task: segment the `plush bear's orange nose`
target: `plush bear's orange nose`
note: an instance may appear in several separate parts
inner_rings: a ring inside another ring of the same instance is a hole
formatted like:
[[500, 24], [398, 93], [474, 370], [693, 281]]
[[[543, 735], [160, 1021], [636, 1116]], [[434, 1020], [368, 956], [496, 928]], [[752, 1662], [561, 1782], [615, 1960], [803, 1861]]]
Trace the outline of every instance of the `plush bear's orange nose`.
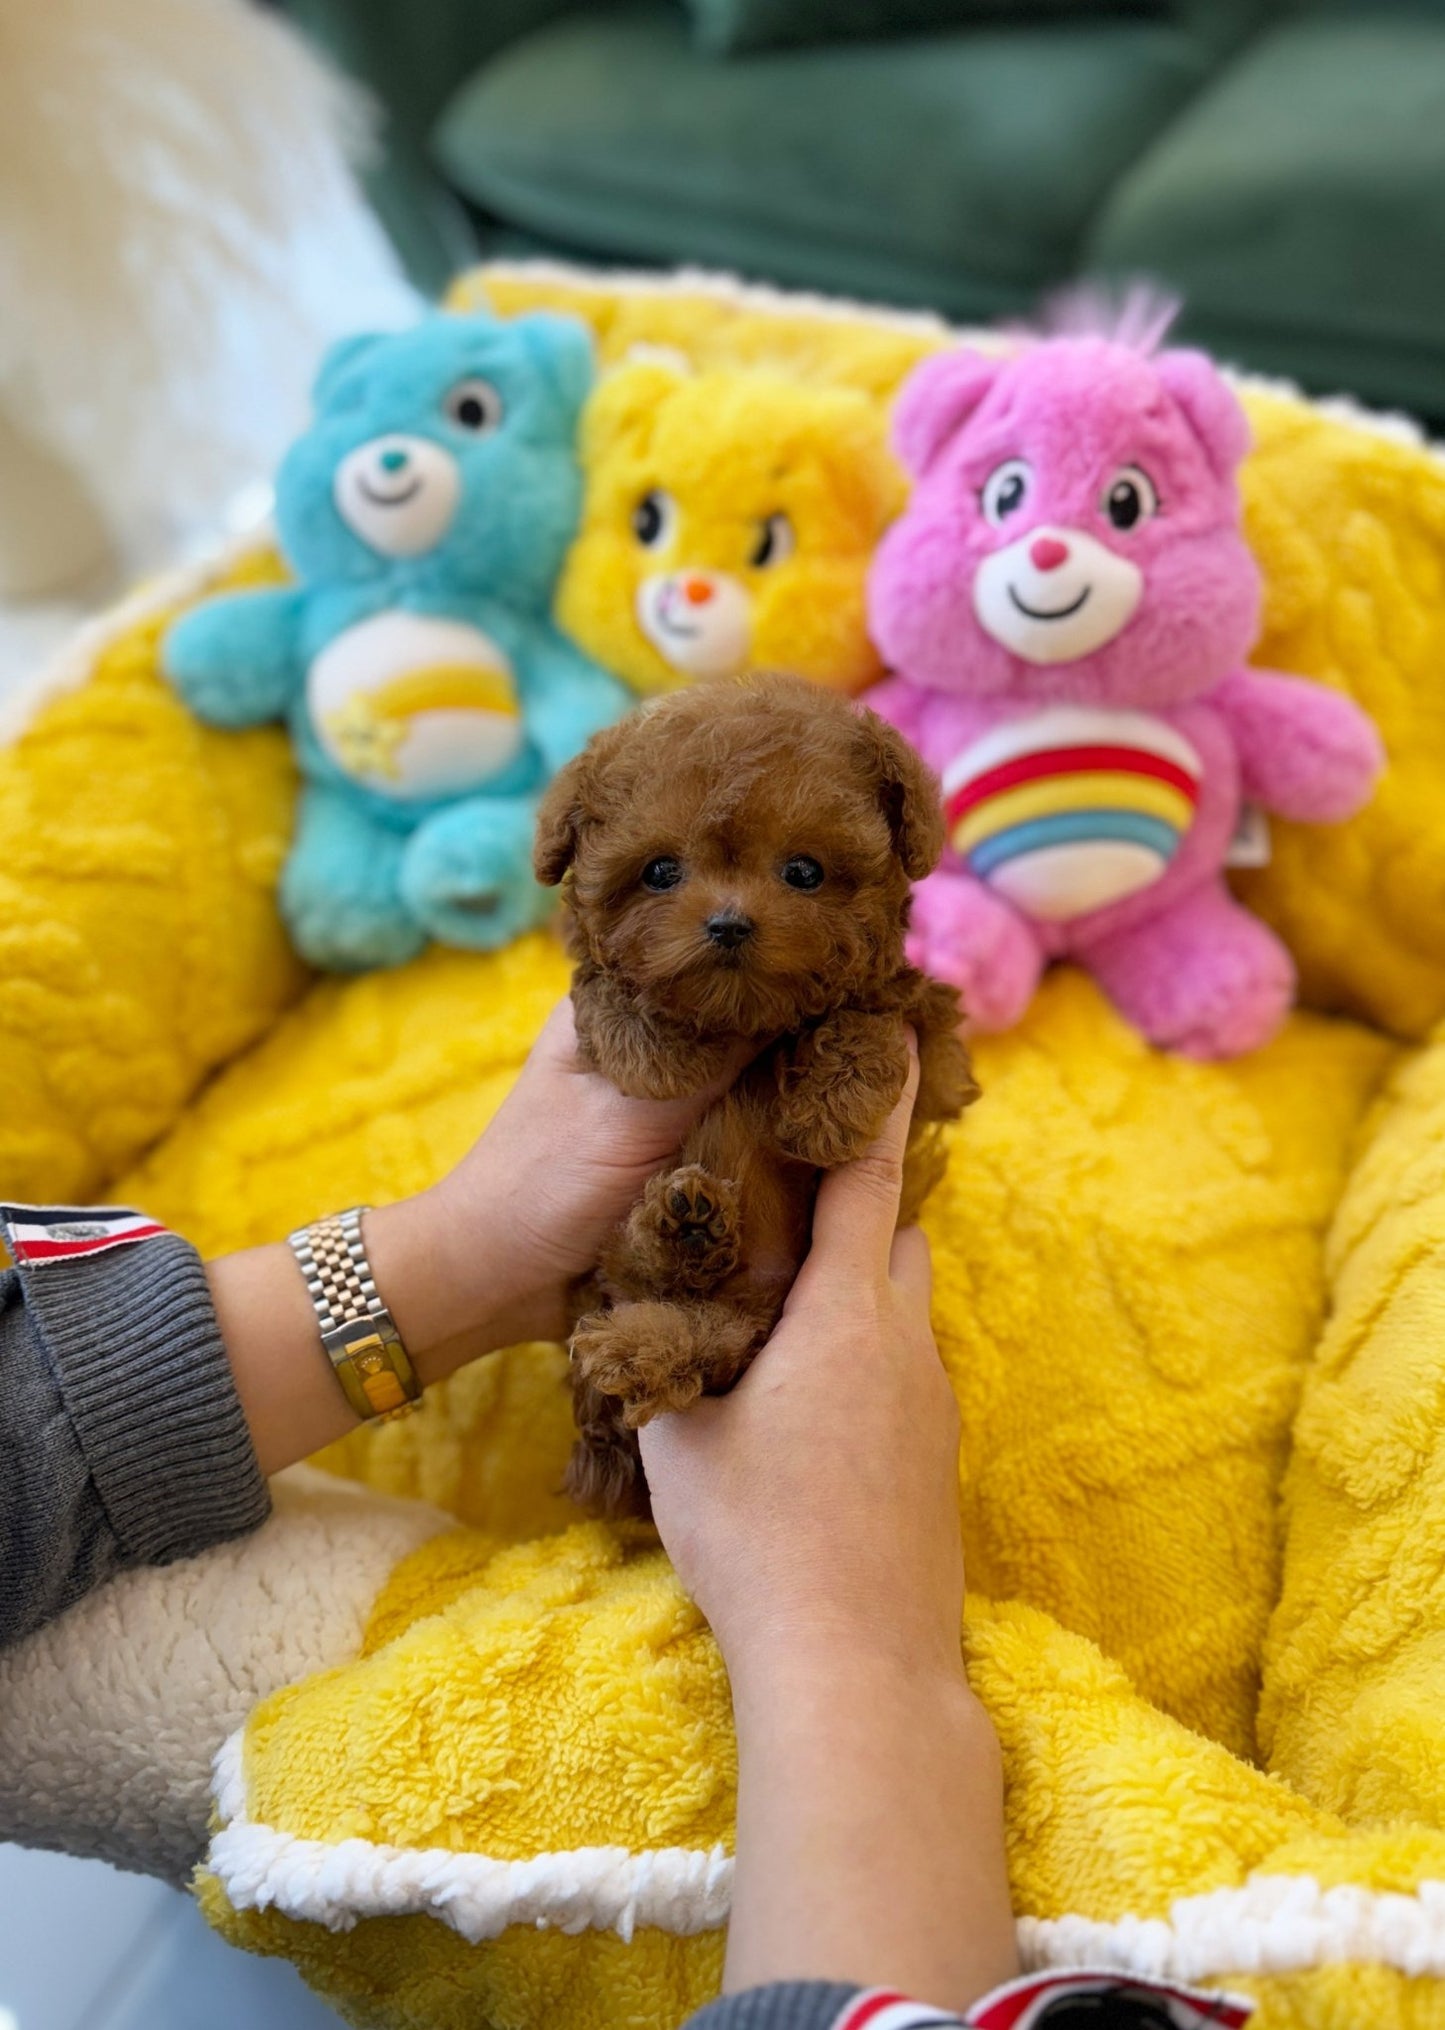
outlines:
[[1031, 544], [1029, 554], [1031, 562], [1041, 571], [1048, 571], [1058, 567], [1067, 560], [1069, 553], [1067, 544], [1053, 537], [1040, 537]]
[[690, 605], [699, 606], [709, 603], [713, 596], [713, 587], [708, 580], [698, 577], [690, 577], [684, 581], [683, 589], [684, 597]]

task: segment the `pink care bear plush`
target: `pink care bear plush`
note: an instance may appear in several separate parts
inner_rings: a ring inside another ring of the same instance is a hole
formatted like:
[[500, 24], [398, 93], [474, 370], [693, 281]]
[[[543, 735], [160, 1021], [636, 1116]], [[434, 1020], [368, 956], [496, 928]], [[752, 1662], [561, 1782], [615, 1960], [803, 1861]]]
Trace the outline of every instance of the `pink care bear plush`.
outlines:
[[894, 444], [916, 481], [909, 506], [879, 547], [868, 588], [873, 635], [895, 674], [866, 700], [911, 739], [942, 778], [950, 841], [942, 865], [915, 892], [911, 958], [959, 988], [979, 1028], [1003, 1029], [1023, 1015], [1048, 960], [1068, 957], [1090, 970], [1125, 1016], [1154, 1043], [1201, 1059], [1232, 1056], [1263, 1044], [1280, 1024], [1293, 998], [1293, 962], [1271, 932], [1230, 898], [1222, 875], [1246, 800], [1296, 820], [1343, 821], [1366, 801], [1383, 757], [1373, 725], [1347, 700], [1307, 680], [1245, 666], [1258, 629], [1262, 584], [1242, 531], [1236, 472], [1250, 442], [1246, 417], [1223, 377], [1203, 354], [1096, 336], [1043, 338], [1006, 360], [963, 349], [928, 359], [905, 384], [895, 409]]

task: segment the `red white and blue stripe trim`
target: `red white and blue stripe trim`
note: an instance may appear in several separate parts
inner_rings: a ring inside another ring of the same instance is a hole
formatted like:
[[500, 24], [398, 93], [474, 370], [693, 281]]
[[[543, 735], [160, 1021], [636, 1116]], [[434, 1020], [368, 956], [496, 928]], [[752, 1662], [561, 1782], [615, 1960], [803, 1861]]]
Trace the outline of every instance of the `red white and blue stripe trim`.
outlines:
[[[872, 1989], [855, 1996], [834, 2020], [829, 2030], [1045, 2030], [1053, 2023], [1063, 2030], [1073, 2018], [1067, 2004], [1074, 2000], [1089, 2008], [1111, 1998], [1149, 2006], [1150, 2018], [1175, 2030], [1241, 2030], [1256, 2010], [1253, 2000], [1237, 1995], [1135, 1977], [1116, 1970], [1071, 1969], [1028, 1974], [985, 1995], [961, 2018], [890, 1990]], [[1109, 2017], [1090, 2013], [1088, 2020], [1107, 2022]]]
[[145, 1213], [127, 1207], [86, 1207], [0, 1202], [0, 1231], [14, 1263], [25, 1268], [40, 1268], [154, 1240], [170, 1231]]

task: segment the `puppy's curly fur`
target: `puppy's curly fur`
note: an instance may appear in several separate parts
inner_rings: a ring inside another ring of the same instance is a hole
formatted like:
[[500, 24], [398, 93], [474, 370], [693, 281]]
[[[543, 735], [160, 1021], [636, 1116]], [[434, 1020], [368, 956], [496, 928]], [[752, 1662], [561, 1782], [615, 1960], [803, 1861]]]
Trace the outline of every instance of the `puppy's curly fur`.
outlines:
[[938, 783], [902, 737], [873, 714], [794, 678], [759, 675], [736, 685], [704, 685], [675, 692], [601, 734], [555, 779], [541, 805], [534, 863], [540, 881], [564, 884], [577, 1032], [583, 1057], [628, 1094], [665, 1098], [699, 1091], [743, 1057], [746, 1068], [691, 1130], [676, 1168], [653, 1178], [581, 1291], [570, 1351], [578, 1436], [567, 1478], [572, 1494], [603, 1513], [649, 1512], [635, 1431], [654, 1414], [732, 1387], [768, 1336], [807, 1246], [818, 1172], [856, 1158], [877, 1134], [906, 1081], [905, 1021], [918, 1032], [921, 1077], [905, 1168], [902, 1221], [912, 1221], [940, 1169], [939, 1124], [956, 1118], [974, 1094], [955, 991], [918, 973], [903, 957], [910, 884], [932, 869], [943, 846]]

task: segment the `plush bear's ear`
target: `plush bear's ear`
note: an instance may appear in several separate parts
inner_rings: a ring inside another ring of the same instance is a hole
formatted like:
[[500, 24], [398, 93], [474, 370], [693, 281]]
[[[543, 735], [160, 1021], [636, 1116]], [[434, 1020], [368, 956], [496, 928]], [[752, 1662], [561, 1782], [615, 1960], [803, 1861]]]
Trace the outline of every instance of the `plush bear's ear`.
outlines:
[[537, 880], [544, 886], [558, 886], [576, 857], [581, 833], [586, 824], [600, 815], [599, 793], [608, 765], [626, 736], [626, 719], [596, 733], [583, 751], [556, 773], [540, 802], [533, 851], [533, 869]]
[[586, 408], [582, 427], [581, 454], [590, 464], [600, 459], [622, 440], [640, 432], [653, 413], [690, 378], [687, 370], [670, 359], [648, 356], [626, 361], [602, 377]]
[[533, 358], [571, 418], [575, 421], [592, 387], [595, 374], [595, 346], [590, 328], [579, 318], [562, 313], [532, 312], [516, 320], [516, 330], [525, 338]]
[[312, 394], [313, 405], [319, 411], [333, 404], [342, 392], [345, 382], [388, 337], [396, 334], [367, 333], [351, 335], [333, 343], [324, 355], [313, 385]]
[[900, 391], [892, 416], [892, 441], [900, 459], [917, 478], [922, 476], [951, 438], [983, 400], [1005, 363], [967, 347], [934, 355], [914, 369]]
[[1216, 476], [1229, 480], [1250, 448], [1252, 431], [1241, 404], [1213, 361], [1198, 350], [1177, 348], [1160, 353], [1154, 362], [1161, 384], [1179, 406], [1202, 445]]
[[920, 880], [936, 866], [944, 841], [941, 789], [936, 777], [904, 736], [870, 709], [860, 708], [858, 718], [867, 764], [875, 779], [879, 804], [890, 827], [896, 852], [910, 880]]

